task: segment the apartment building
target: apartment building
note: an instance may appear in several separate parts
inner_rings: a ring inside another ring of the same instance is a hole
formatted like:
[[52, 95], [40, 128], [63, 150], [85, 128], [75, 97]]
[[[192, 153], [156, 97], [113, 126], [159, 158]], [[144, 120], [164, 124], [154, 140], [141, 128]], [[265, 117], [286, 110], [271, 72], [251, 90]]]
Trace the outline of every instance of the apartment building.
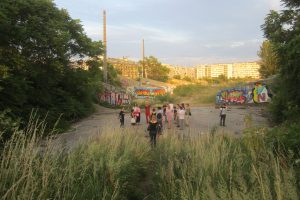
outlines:
[[181, 78], [188, 77], [193, 79], [197, 77], [197, 72], [196, 67], [190, 67], [174, 66], [166, 64], [163, 64], [163, 66], [165, 66], [169, 68], [170, 69], [169, 76], [171, 78], [172, 78], [176, 75], [180, 75]]
[[135, 79], [139, 77], [138, 67], [138, 63], [133, 61], [131, 61], [125, 58], [120, 58], [122, 59], [116, 58], [109, 58], [108, 61], [108, 63], [112, 64], [116, 70], [120, 72], [122, 75], [123, 76], [130, 78]]
[[201, 79], [206, 77], [206, 66], [204, 65], [199, 65], [195, 67], [196, 73], [196, 79]]
[[260, 66], [257, 62], [245, 62], [241, 63], [233, 63], [232, 66], [232, 77], [235, 78], [244, 78], [248, 77], [255, 78], [260, 78], [259, 70]]
[[220, 76], [220, 75], [224, 75], [227, 78], [244, 78], [248, 77], [255, 78], [260, 78], [259, 70], [260, 66], [257, 62], [242, 62], [244, 63], [239, 63], [219, 64], [214, 64], [202, 65], [196, 66], [196, 78], [199, 79], [207, 77], [210, 78], [216, 78]]

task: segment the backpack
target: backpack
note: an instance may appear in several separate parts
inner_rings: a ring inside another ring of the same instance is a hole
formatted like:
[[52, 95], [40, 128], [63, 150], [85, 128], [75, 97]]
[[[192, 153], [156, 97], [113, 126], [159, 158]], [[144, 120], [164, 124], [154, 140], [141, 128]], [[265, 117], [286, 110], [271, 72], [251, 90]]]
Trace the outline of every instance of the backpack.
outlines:
[[157, 114], [157, 119], [160, 120], [162, 119], [162, 114], [160, 113]]

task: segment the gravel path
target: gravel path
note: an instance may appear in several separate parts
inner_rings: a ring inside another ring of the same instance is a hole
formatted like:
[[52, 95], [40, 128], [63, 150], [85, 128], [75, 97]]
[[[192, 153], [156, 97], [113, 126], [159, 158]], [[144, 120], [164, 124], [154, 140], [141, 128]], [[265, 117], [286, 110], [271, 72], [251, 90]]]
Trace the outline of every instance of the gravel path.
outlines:
[[[232, 107], [228, 109], [226, 120], [226, 127], [219, 127], [219, 110], [212, 106], [206, 106], [204, 107], [198, 107], [192, 108], [192, 114], [189, 127], [186, 127], [184, 131], [180, 131], [174, 125], [169, 132], [183, 132], [204, 133], [214, 129], [223, 132], [233, 133], [238, 136], [242, 135], [243, 130], [246, 126], [255, 127], [259, 127], [268, 126], [268, 121], [262, 114], [265, 108], [261, 107]], [[110, 130], [119, 129], [119, 125], [118, 114], [119, 110], [115, 110], [97, 106], [97, 111], [89, 117], [72, 125], [70, 130], [64, 133], [59, 135], [54, 139], [54, 143], [58, 148], [62, 147], [71, 148], [82, 141], [85, 141], [89, 138], [107, 130], [104, 129], [110, 126]], [[135, 129], [139, 133], [147, 135], [146, 130], [145, 115], [142, 113], [141, 125], [133, 127], [130, 124], [130, 115], [126, 112], [125, 119], [125, 127]]]

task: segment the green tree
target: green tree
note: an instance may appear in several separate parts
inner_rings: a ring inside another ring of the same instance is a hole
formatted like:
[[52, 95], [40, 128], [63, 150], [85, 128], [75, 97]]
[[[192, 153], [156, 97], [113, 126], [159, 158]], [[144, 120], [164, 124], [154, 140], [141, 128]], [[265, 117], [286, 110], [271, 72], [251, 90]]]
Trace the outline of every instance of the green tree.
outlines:
[[168, 74], [170, 70], [166, 67], [161, 64], [158, 60], [158, 59], [152, 56], [148, 57], [147, 56], [144, 60], [139, 62], [141, 66], [144, 66], [144, 70], [147, 75], [147, 77], [151, 79], [160, 81], [165, 82], [168, 80]]
[[260, 63], [260, 68], [259, 70], [261, 77], [266, 78], [270, 76], [278, 73], [278, 58], [277, 53], [276, 53], [272, 44], [269, 40], [265, 40], [260, 48], [260, 50], [258, 53], [258, 55], [260, 58], [261, 59], [259, 63]]
[[179, 75], [174, 75], [173, 78], [176, 79], [180, 80], [181, 78], [182, 77], [178, 74]]
[[265, 36], [274, 46], [275, 51], [278, 56], [279, 76], [279, 84], [277, 85], [275, 98], [273, 100], [273, 111], [276, 121], [293, 120], [299, 120], [300, 114], [300, 92], [299, 88], [300, 82], [300, 66], [299, 68], [300, 59], [300, 1], [296, 0], [281, 0], [286, 9], [279, 12], [273, 11], [270, 12], [265, 19], [265, 22], [262, 26]]
[[91, 112], [94, 87], [90, 80], [90, 72], [80, 69], [74, 69], [70, 67], [70, 60], [73, 60], [90, 57], [94, 57], [102, 52], [102, 46], [100, 42], [94, 42], [86, 36], [83, 29], [78, 20], [75, 20], [70, 17], [66, 10], [57, 8], [52, 0], [1, 0], [0, 5], [0, 111], [7, 109], [11, 109], [10, 117], [16, 118], [20, 117], [23, 122], [27, 119], [32, 109], [39, 108], [39, 113], [44, 114], [48, 113], [48, 124], [53, 125], [58, 118], [62, 113], [61, 123], [62, 125], [66, 122], [75, 120]]

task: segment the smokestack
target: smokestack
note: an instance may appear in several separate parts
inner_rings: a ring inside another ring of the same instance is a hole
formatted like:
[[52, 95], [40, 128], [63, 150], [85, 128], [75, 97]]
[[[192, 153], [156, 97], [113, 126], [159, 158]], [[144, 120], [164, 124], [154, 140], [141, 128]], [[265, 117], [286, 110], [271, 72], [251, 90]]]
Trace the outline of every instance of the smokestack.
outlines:
[[107, 83], [107, 48], [106, 33], [106, 12], [104, 9], [103, 14], [103, 45], [104, 49], [103, 62], [103, 78], [105, 83]]

